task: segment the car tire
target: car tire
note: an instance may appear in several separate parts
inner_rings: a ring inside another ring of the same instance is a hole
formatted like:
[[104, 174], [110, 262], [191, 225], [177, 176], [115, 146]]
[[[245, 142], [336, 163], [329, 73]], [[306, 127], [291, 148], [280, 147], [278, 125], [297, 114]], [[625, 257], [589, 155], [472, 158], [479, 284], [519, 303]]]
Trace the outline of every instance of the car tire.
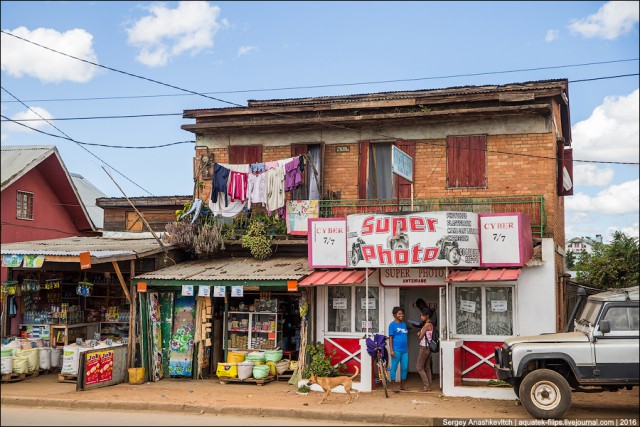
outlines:
[[556, 372], [548, 369], [540, 369], [532, 372], [525, 376], [521, 383], [519, 391], [519, 397], [522, 404], [529, 414], [538, 419], [557, 419], [562, 417], [567, 411], [571, 404], [571, 389], [567, 381], [563, 376]]

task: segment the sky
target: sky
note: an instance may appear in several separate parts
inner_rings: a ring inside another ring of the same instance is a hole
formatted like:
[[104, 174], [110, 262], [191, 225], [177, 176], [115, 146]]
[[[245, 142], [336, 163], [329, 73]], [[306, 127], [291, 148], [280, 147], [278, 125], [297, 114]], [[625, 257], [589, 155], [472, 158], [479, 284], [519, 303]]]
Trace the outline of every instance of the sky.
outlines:
[[[180, 128], [194, 120], [181, 118], [184, 110], [246, 105], [247, 100], [292, 98], [510, 83], [561, 78], [568, 78], [574, 159], [596, 162], [574, 162], [574, 195], [565, 198], [566, 237], [602, 235], [607, 242], [615, 229], [638, 237], [639, 221], [639, 64], [639, 2], [385, 2], [181, 2], [1, 1], [1, 145], [56, 145], [69, 172], [81, 174], [111, 198], [123, 195], [105, 171], [104, 165], [127, 196], [193, 195], [194, 135]], [[89, 62], [74, 59], [21, 40], [8, 33]], [[123, 149], [84, 145], [78, 143], [134, 147]], [[39, 133], [20, 124], [76, 141]], [[139, 147], [176, 144], [147, 150]], [[201, 97], [183, 90], [207, 94]]]

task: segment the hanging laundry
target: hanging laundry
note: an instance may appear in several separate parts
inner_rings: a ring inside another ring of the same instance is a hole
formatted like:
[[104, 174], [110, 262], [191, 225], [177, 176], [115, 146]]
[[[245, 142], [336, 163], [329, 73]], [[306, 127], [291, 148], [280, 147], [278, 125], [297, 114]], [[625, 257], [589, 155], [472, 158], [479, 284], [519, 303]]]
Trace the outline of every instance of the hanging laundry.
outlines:
[[215, 204], [218, 200], [218, 193], [224, 193], [225, 201], [225, 207], [228, 206], [227, 189], [230, 170], [217, 162], [214, 166], [214, 172], [212, 180], [212, 186], [211, 201]]
[[284, 207], [285, 203], [284, 178], [284, 168], [281, 166], [266, 172], [266, 208], [269, 213]]
[[265, 162], [265, 171], [268, 171], [276, 168], [279, 166], [279, 162], [277, 161], [272, 161], [268, 162]]
[[255, 163], [250, 165], [250, 171], [255, 174], [265, 172], [265, 163]]
[[284, 165], [285, 171], [285, 191], [291, 191], [297, 188], [301, 185], [302, 181], [302, 175], [300, 171], [299, 164], [300, 162], [298, 156], [291, 161]]
[[[209, 208], [214, 216], [221, 216], [230, 218], [236, 216], [245, 209], [246, 201], [236, 200], [225, 205], [222, 197], [218, 197], [216, 201], [213, 200], [213, 194], [209, 201]], [[249, 170], [249, 164], [236, 165], [224, 164], [223, 167], [230, 171], [242, 172], [243, 173], [248, 174]], [[228, 189], [228, 185], [224, 189], [225, 195], [227, 195]], [[227, 180], [227, 184], [229, 184], [229, 180]]]
[[244, 203], [246, 199], [247, 191], [247, 187], [248, 175], [249, 174], [235, 171], [231, 171], [229, 179], [228, 195], [232, 196], [231, 197], [231, 202], [236, 202], [234, 201], [239, 200]]
[[283, 167], [287, 164], [294, 160], [297, 156], [296, 157], [292, 157], [284, 159], [278, 160], [278, 162], [279, 166], [283, 166]]
[[299, 168], [301, 173], [304, 173], [304, 157], [305, 156], [301, 155], [299, 157]]
[[247, 208], [251, 209], [252, 204], [264, 204], [266, 201], [266, 173], [260, 173], [258, 174], [252, 173], [248, 175], [247, 196]]
[[201, 199], [196, 199], [191, 206], [191, 207], [188, 212], [185, 213], [180, 216], [179, 220], [182, 220], [182, 218], [190, 214], [195, 212], [195, 214], [193, 218], [192, 219], [191, 224], [194, 224], [198, 217], [200, 213], [202, 208], [203, 202]]

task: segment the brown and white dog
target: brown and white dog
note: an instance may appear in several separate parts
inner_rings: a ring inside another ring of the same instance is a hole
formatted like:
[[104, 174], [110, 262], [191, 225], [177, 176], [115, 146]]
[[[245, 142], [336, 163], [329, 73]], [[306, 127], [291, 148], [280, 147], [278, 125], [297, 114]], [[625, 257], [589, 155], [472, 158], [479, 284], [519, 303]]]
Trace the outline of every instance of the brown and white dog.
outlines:
[[[350, 392], [352, 388], [352, 380], [358, 375], [359, 371], [358, 367], [356, 365], [356, 371], [354, 375], [350, 377], [348, 376], [324, 377], [320, 377], [314, 374], [312, 374], [307, 384], [309, 386], [316, 384], [320, 385], [324, 391], [322, 399], [319, 403], [322, 404], [328, 397], [331, 393], [332, 388], [342, 385], [344, 388], [349, 398], [347, 404], [352, 402], [352, 396]], [[356, 400], [359, 396], [359, 392], [356, 388]]]

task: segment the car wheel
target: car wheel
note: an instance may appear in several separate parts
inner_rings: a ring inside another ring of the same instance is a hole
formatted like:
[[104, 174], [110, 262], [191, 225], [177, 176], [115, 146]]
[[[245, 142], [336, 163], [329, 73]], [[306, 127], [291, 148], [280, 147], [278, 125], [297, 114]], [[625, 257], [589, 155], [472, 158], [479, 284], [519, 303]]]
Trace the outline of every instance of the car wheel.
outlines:
[[563, 376], [556, 372], [548, 369], [539, 369], [528, 374], [522, 381], [519, 392], [519, 397], [522, 404], [529, 414], [539, 419], [554, 419], [561, 418], [569, 408], [571, 404], [571, 389], [567, 381]]
[[447, 258], [451, 264], [456, 265], [460, 263], [461, 257], [460, 252], [458, 248], [451, 248], [447, 255]]

